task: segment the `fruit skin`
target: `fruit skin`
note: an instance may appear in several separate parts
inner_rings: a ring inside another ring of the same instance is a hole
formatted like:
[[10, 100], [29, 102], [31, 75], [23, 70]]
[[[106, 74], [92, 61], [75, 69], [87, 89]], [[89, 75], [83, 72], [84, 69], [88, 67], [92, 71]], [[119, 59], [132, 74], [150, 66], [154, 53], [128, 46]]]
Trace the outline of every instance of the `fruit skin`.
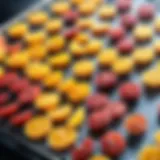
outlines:
[[124, 54], [127, 53], [131, 53], [133, 51], [135, 43], [134, 45], [134, 43], [133, 39], [127, 38], [125, 38], [121, 40], [117, 45], [118, 50], [122, 53]]
[[134, 113], [136, 114], [132, 114], [127, 117], [124, 123], [124, 126], [127, 131], [130, 135], [137, 136], [144, 134], [144, 133], [147, 129], [148, 128], [148, 124], [146, 118], [144, 117], [145, 116], [139, 113]]
[[155, 13], [155, 7], [151, 4], [143, 4], [143, 5], [139, 7], [138, 12], [139, 18], [142, 19], [146, 20], [151, 19], [154, 17]]
[[129, 10], [130, 10], [130, 9], [132, 5], [131, 1], [132, 2], [131, 0], [117, 0], [117, 5], [116, 3], [118, 11], [121, 12], [125, 12]]
[[97, 93], [93, 93], [95, 94], [90, 95], [87, 99], [86, 103], [89, 110], [91, 111], [98, 110], [102, 108], [105, 108], [103, 107], [109, 103], [109, 98], [103, 94]]
[[125, 103], [120, 101], [112, 101], [114, 102], [110, 102], [107, 107], [111, 110], [112, 119], [115, 120], [123, 118], [124, 116], [127, 112], [127, 107]]
[[121, 98], [126, 100], [129, 101], [133, 101], [138, 99], [141, 95], [141, 90], [140, 86], [132, 82], [125, 82], [127, 83], [123, 83], [120, 87], [119, 90], [119, 94]]
[[98, 74], [95, 81], [97, 88], [103, 89], [107, 89], [115, 87], [115, 86], [117, 83], [117, 76], [112, 72], [108, 72], [110, 71], [106, 72], [102, 72]]
[[126, 14], [122, 16], [121, 19], [121, 24], [127, 29], [131, 29], [136, 25], [138, 20], [137, 20], [136, 16], [130, 14]]
[[116, 41], [120, 40], [121, 39], [125, 36], [125, 31], [123, 27], [113, 27], [115, 28], [111, 28], [108, 33], [111, 40]]
[[89, 137], [85, 138], [81, 144], [79, 144], [81, 145], [75, 148], [74, 149], [72, 153], [72, 160], [87, 160], [93, 152], [94, 150], [94, 144], [93, 140]]
[[32, 118], [33, 114], [34, 113], [30, 110], [28, 110], [17, 114], [10, 118], [12, 119], [8, 120], [10, 121], [10, 125], [11, 124], [14, 126], [21, 126], [22, 125]]
[[13, 104], [10, 104], [6, 106], [0, 108], [0, 117], [2, 118], [6, 118], [12, 115], [16, 112], [18, 111], [20, 106], [16, 103], [11, 103]]
[[112, 119], [112, 115], [110, 111], [111, 110], [104, 108], [106, 109], [102, 109], [102, 110], [91, 113], [88, 118], [88, 125], [91, 130], [95, 132], [97, 132], [104, 129], [105, 128], [111, 123]]
[[119, 156], [123, 153], [126, 148], [126, 142], [124, 138], [119, 132], [112, 130], [110, 131], [109, 131], [106, 133], [104, 135], [101, 139], [101, 146], [104, 153], [110, 156], [115, 157]]

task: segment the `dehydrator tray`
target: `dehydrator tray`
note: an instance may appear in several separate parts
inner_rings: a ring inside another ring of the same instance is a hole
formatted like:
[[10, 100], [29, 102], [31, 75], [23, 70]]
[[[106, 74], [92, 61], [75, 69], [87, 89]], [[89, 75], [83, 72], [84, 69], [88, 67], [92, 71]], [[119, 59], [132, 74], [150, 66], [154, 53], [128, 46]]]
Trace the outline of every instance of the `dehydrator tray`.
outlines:
[[[143, 90], [142, 96], [139, 101], [131, 107], [129, 113], [138, 112], [142, 113], [147, 119], [149, 124], [149, 128], [147, 132], [143, 136], [135, 138], [136, 137], [128, 137], [122, 125], [123, 121], [110, 127], [119, 131], [126, 137], [128, 144], [126, 151], [122, 155], [118, 160], [136, 160], [137, 154], [144, 145], [153, 143], [153, 135], [159, 128], [157, 109], [159, 103], [160, 104], [160, 91], [147, 91]], [[68, 151], [61, 153], [56, 152], [50, 149], [46, 142], [42, 141], [37, 142], [33, 142], [24, 137], [23, 133], [21, 128], [17, 128], [13, 127], [4, 120], [0, 120], [0, 141], [16, 151], [21, 154], [22, 154], [30, 159], [35, 159], [37, 158], [49, 160], [71, 160], [70, 155], [70, 151]], [[30, 9], [25, 12], [18, 15], [12, 20], [3, 25], [0, 30], [3, 35], [9, 26], [14, 23], [18, 21], [25, 20], [25, 16], [30, 12], [34, 10], [40, 10], [42, 9], [48, 11], [51, 3], [55, 2], [51, 0], [47, 0], [42, 2]], [[141, 73], [155, 64], [156, 59], [153, 63], [144, 69], [136, 69], [128, 78], [121, 80], [124, 81], [128, 79], [141, 84]], [[133, 13], [139, 5], [145, 2], [151, 2], [156, 4], [158, 10], [159, 6], [158, 5], [158, 0], [149, 1], [143, 0], [133, 0], [133, 10], [132, 8]], [[84, 124], [79, 131], [80, 133], [79, 141], [89, 134], [87, 126], [84, 122]], [[96, 153], [100, 153], [99, 139], [95, 137], [95, 147]], [[108, 93], [112, 100], [117, 99], [117, 94], [115, 89], [110, 93]], [[108, 0], [107, 2], [114, 4], [115, 0]], [[119, 19], [115, 19], [112, 23], [116, 25], [118, 20]], [[106, 47], [111, 45], [108, 43], [106, 43]], [[155, 38], [159, 37], [155, 34]], [[159, 14], [157, 10], [157, 14]], [[93, 88], [94, 90], [94, 85]]]

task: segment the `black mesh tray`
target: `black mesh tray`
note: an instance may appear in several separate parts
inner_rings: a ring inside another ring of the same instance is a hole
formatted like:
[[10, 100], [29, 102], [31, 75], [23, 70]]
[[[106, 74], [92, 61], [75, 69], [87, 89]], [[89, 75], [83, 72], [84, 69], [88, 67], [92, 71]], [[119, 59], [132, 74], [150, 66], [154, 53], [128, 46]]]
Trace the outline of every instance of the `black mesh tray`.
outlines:
[[[157, 113], [157, 107], [160, 102], [159, 95], [160, 97], [160, 92], [149, 92], [143, 91], [142, 97], [134, 106], [130, 106], [129, 112], [139, 112], [145, 115], [149, 123], [149, 129], [144, 136], [136, 138], [134, 137], [127, 137], [126, 133], [122, 125], [122, 121], [118, 124], [114, 125], [110, 128], [118, 130], [126, 137], [128, 143], [128, 147], [125, 152], [118, 160], [135, 160], [138, 152], [144, 145], [152, 143], [153, 139], [153, 135], [155, 131], [159, 128]], [[12, 127], [5, 121], [0, 121], [0, 137], [1, 135], [0, 141], [16, 151], [21, 154], [30, 159], [34, 159], [38, 158], [50, 160], [70, 160], [69, 151], [67, 152], [59, 153], [55, 152], [48, 147], [46, 141], [34, 142], [30, 141], [24, 137], [21, 129]], [[122, 81], [124, 81], [128, 79], [141, 84], [141, 74], [144, 70], [148, 69], [156, 63], [154, 61], [151, 65], [141, 70], [137, 69], [127, 78]], [[1, 28], [3, 34], [8, 26], [13, 23], [17, 21], [22, 20], [23, 22], [25, 15], [32, 9], [18, 16], [12, 21], [8, 22], [3, 26]], [[133, 13], [140, 4], [144, 2], [149, 2], [156, 3], [157, 9], [159, 1], [154, 0], [133, 0]], [[41, 9], [48, 10], [51, 2], [53, 2], [52, 0], [48, 0], [43, 2], [35, 7], [33, 7], [33, 10]], [[88, 128], [84, 125], [80, 130], [80, 135], [78, 143], [82, 139], [88, 134]], [[96, 153], [100, 153], [100, 147], [98, 142], [99, 138], [95, 138], [95, 149]], [[118, 98], [116, 91], [115, 90], [109, 94], [113, 100]], [[106, 0], [106, 2], [113, 3], [116, 1], [114, 0]], [[117, 19], [113, 23], [117, 24]], [[106, 43], [108, 47], [110, 45]], [[157, 14], [159, 14], [158, 12], [157, 10]]]

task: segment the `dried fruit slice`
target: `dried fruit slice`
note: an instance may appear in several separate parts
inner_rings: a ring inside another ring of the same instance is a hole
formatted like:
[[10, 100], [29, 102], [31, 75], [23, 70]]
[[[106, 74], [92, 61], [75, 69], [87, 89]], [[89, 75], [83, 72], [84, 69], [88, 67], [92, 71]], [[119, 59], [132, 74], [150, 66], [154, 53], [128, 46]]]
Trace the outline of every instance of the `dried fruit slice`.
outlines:
[[1, 118], [5, 118], [10, 116], [17, 112], [20, 106], [16, 103], [12, 103], [14, 104], [10, 104], [6, 106], [0, 108], [0, 116]]
[[84, 107], [82, 107], [78, 108], [75, 112], [74, 114], [73, 112], [73, 114], [69, 120], [68, 119], [67, 126], [70, 128], [76, 128], [80, 126], [81, 126], [85, 119], [86, 115]]
[[90, 156], [92, 153], [94, 149], [94, 144], [93, 140], [89, 137], [88, 137], [86, 138], [85, 138], [81, 144], [73, 150], [72, 155], [72, 160], [87, 160]]
[[39, 95], [35, 101], [35, 107], [39, 110], [45, 111], [49, 111], [49, 110], [57, 108], [58, 105], [60, 101], [60, 98], [58, 94], [54, 93], [43, 93]]
[[75, 144], [77, 138], [77, 134], [75, 130], [70, 128], [70, 129], [63, 127], [59, 127], [61, 128], [54, 128], [50, 133], [48, 139], [48, 143], [51, 148], [57, 151], [62, 151], [67, 149], [73, 145], [74, 145], [74, 142]]
[[68, 119], [71, 114], [72, 110], [72, 106], [68, 104], [64, 104], [66, 105], [59, 106], [61, 107], [57, 109], [49, 112], [48, 113], [49, 118], [54, 122], [62, 122]]
[[10, 118], [12, 119], [9, 120], [12, 125], [15, 126], [21, 126], [22, 125], [32, 118], [33, 114], [34, 113], [30, 110], [28, 110], [17, 114]]
[[101, 141], [101, 145], [104, 153], [108, 154], [109, 155], [114, 157], [117, 156], [121, 155], [124, 151], [126, 147], [126, 142], [122, 135], [119, 132], [115, 131], [110, 131], [108, 132], [102, 137]]
[[46, 117], [42, 116], [38, 116], [34, 117], [28, 121], [25, 125], [24, 129], [24, 133], [28, 138], [32, 140], [36, 140], [43, 139], [49, 132], [51, 128], [51, 124], [50, 120]]

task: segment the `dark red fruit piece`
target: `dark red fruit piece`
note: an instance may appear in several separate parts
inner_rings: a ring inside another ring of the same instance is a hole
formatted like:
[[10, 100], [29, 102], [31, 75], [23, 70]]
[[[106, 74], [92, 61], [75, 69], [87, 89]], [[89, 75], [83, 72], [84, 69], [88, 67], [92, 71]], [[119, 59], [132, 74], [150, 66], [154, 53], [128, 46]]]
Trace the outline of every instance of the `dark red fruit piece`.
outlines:
[[92, 155], [94, 148], [94, 143], [92, 139], [88, 137], [82, 142], [82, 144], [80, 146], [75, 148], [72, 153], [72, 160], [85, 160], [90, 159], [88, 158]]
[[26, 111], [19, 113], [15, 115], [9, 120], [12, 125], [17, 126], [21, 126], [22, 125], [30, 119], [32, 118], [33, 114], [34, 113], [30, 110]]
[[69, 29], [65, 31], [64, 36], [68, 39], [72, 39], [73, 38], [78, 34], [79, 30], [78, 29], [74, 27], [74, 28]]
[[114, 101], [116, 102], [110, 102], [110, 104], [106, 107], [110, 108], [112, 117], [113, 120], [117, 120], [118, 119], [123, 118], [123, 117], [127, 112], [127, 107], [125, 103], [118, 101]]
[[144, 20], [148, 19], [152, 19], [154, 17], [155, 11], [155, 7], [151, 4], [144, 4], [141, 6], [140, 7], [138, 10], [138, 14], [140, 18], [140, 19], [144, 19]]
[[131, 9], [132, 3], [132, 1], [130, 0], [117, 0], [117, 4], [116, 2], [117, 6], [117, 8], [119, 12], [125, 12]]
[[88, 120], [88, 125], [91, 130], [97, 132], [104, 129], [110, 124], [112, 120], [112, 116], [110, 110], [106, 108], [99, 111], [95, 112], [93, 112], [93, 113], [89, 115]]
[[36, 97], [40, 94], [41, 90], [40, 87], [36, 86], [32, 86], [32, 88], [30, 85], [30, 87], [22, 91], [19, 95], [19, 101], [21, 104], [32, 103]]
[[115, 131], [110, 131], [106, 133], [101, 139], [101, 146], [104, 153], [110, 156], [115, 157], [120, 156], [124, 151], [126, 147], [126, 142], [124, 138], [119, 132]]
[[137, 23], [137, 19], [134, 15], [128, 14], [124, 14], [126, 15], [123, 15], [121, 19], [121, 23], [125, 28], [130, 29], [134, 27]]
[[92, 95], [87, 98], [87, 103], [86, 101], [88, 109], [91, 110], [96, 110], [101, 109], [106, 105], [109, 103], [109, 99], [106, 95], [98, 93], [96, 93]]
[[79, 14], [75, 11], [69, 10], [71, 11], [66, 12], [64, 16], [64, 19], [66, 23], [73, 23], [79, 18]]
[[1, 118], [5, 118], [11, 116], [18, 111], [20, 106], [16, 103], [12, 103], [14, 104], [10, 104], [6, 106], [0, 108], [0, 116]]
[[119, 94], [121, 98], [129, 101], [133, 101], [138, 99], [141, 95], [141, 90], [140, 86], [132, 82], [127, 82], [123, 84], [122, 84], [119, 89]]
[[110, 29], [108, 34], [109, 34], [110, 39], [114, 41], [116, 41], [122, 39], [125, 35], [125, 31], [123, 27], [115, 27], [111, 29]]
[[17, 83], [12, 83], [10, 87], [11, 91], [15, 93], [18, 93], [24, 90], [29, 87], [29, 81], [27, 79], [23, 78], [24, 79], [20, 79], [15, 82]]
[[117, 83], [117, 76], [112, 72], [108, 72], [110, 71], [106, 72], [102, 72], [97, 75], [96, 78], [95, 82], [97, 87], [101, 89], [107, 89], [115, 87], [115, 86]]
[[8, 103], [9, 97], [10, 99], [9, 93], [0, 93], [0, 105], [2, 105], [6, 103], [7, 101]]
[[134, 43], [133, 39], [127, 38], [122, 39], [124, 40], [119, 41], [117, 47], [119, 51], [119, 52], [124, 53], [131, 53], [133, 51], [134, 47]]
[[22, 47], [22, 44], [20, 43], [16, 43], [14, 44], [8, 44], [7, 47], [7, 52], [10, 54], [16, 53], [20, 51], [21, 51]]
[[16, 73], [10, 72], [8, 74], [7, 72], [4, 76], [0, 77], [0, 88], [7, 87], [8, 87], [13, 83], [19, 79], [18, 75]]

